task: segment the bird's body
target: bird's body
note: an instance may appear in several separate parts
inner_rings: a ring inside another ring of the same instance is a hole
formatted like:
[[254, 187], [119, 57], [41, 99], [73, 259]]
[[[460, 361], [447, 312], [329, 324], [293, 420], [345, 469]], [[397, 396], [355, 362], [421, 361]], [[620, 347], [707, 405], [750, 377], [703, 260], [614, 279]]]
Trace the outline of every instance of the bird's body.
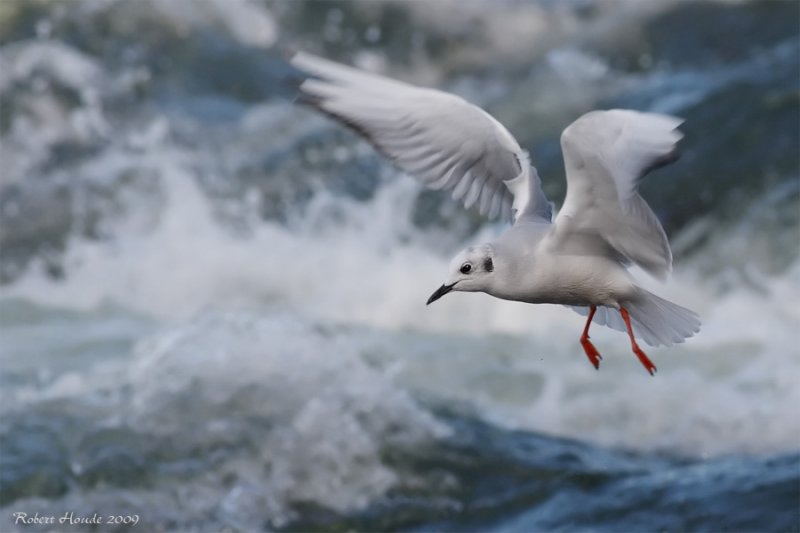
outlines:
[[555, 303], [578, 306], [584, 305], [601, 305], [618, 308], [620, 302], [629, 300], [635, 296], [635, 285], [627, 270], [616, 261], [603, 254], [589, 254], [593, 261], [586, 263], [587, 255], [565, 254], [551, 251], [547, 238], [552, 225], [539, 222], [523, 221], [515, 225], [497, 239], [489, 244], [504, 261], [503, 270], [509, 274], [492, 282], [484, 292], [499, 298], [535, 304], [544, 303]]
[[291, 64], [313, 76], [300, 84], [302, 101], [357, 131], [400, 168], [412, 174], [433, 189], [451, 190], [453, 198], [493, 218], [500, 216], [512, 220], [512, 227], [493, 241], [465, 249], [452, 260], [447, 281], [428, 300], [429, 304], [451, 291], [483, 292], [498, 298], [535, 304], [548, 303], [568, 305], [589, 316], [580, 341], [592, 364], [597, 368], [601, 357], [587, 337], [591, 321], [627, 332], [634, 352], [651, 375], [656, 368], [637, 345], [634, 333], [650, 345], [668, 345], [685, 340], [699, 330], [699, 320], [693, 312], [660, 298], [637, 286], [627, 269], [633, 263], [659, 279], [671, 272], [672, 257], [667, 238], [656, 216], [637, 192], [639, 182], [650, 170], [676, 160], [676, 142], [682, 137], [676, 129], [682, 120], [670, 116], [626, 110], [593, 111], [584, 115], [567, 127], [561, 137], [567, 180], [567, 196], [555, 220], [550, 203], [544, 194], [537, 171], [512, 135], [488, 113], [456, 96], [433, 89], [423, 89], [300, 52], [291, 58]]

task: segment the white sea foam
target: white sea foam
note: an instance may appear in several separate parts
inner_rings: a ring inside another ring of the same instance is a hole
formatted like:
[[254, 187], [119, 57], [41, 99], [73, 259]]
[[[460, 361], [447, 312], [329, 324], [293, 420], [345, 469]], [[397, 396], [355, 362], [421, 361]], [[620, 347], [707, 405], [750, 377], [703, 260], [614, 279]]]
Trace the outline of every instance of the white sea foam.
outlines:
[[[238, 523], [245, 529], [257, 528], [266, 515], [276, 526], [292, 518], [292, 504], [310, 501], [341, 512], [359, 510], [397, 484], [400, 476], [382, 457], [387, 449], [415, 448], [450, 433], [405, 390], [364, 358], [368, 338], [334, 331], [288, 314], [263, 310], [259, 313], [236, 311], [206, 313], [141, 340], [128, 358], [97, 362], [60, 372], [46, 384], [17, 390], [16, 398], [5, 394], [4, 414], [7, 421], [22, 413], [37, 413], [39, 406], [57, 401], [60, 413], [78, 413], [94, 422], [73, 427], [62, 438], [88, 439], [98, 431], [129, 431], [160, 443], [159, 454], [202, 455], [204, 493], [197, 493], [193, 502], [177, 501], [172, 505], [223, 513], [222, 521]], [[94, 459], [76, 453], [71, 467], [77, 476], [92, 466]], [[85, 490], [80, 497], [85, 502], [101, 502], [103, 490]], [[64, 350], [87, 339], [66, 339]], [[133, 443], [133, 453], [145, 453], [145, 449]], [[132, 489], [132, 500], [139, 499]]]
[[[282, 314], [261, 316], [248, 313], [232, 312], [206, 315], [140, 345], [134, 357], [129, 384], [135, 392], [132, 401], [133, 425], [159, 435], [181, 434], [183, 439], [196, 440], [198, 446], [214, 446], [254, 431], [248, 425], [265, 427], [255, 464], [230, 462], [243, 489], [240, 493], [265, 501], [239, 502], [234, 486], [225, 497], [233, 507], [253, 505], [256, 516], [261, 505], [274, 509], [273, 515], [285, 509], [288, 500], [318, 502], [332, 509], [344, 510], [360, 508], [395, 484], [397, 475], [382, 462], [381, 451], [388, 446], [418, 445], [428, 439], [447, 435], [446, 428], [437, 422], [387, 376], [370, 367], [361, 356], [364, 341], [346, 334], [334, 335], [313, 325]], [[258, 491], [243, 485], [256, 484]]]

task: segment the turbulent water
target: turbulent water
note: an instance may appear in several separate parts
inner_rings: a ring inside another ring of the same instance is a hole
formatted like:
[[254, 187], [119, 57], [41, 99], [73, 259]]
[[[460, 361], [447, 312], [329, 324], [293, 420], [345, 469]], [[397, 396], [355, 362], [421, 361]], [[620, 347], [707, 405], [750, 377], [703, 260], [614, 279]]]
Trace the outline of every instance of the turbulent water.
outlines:
[[[0, 1], [0, 530], [252, 531], [257, 530], [695, 530], [800, 531], [800, 356], [795, 335], [800, 324], [800, 9], [795, 2], [478, 1], [448, 2], [65, 1]], [[565, 308], [505, 302], [474, 294], [454, 294], [426, 308], [425, 299], [442, 282], [450, 255], [503, 230], [395, 171], [354, 135], [291, 103], [294, 73], [281, 58], [286, 46], [307, 50], [418, 83], [451, 90], [489, 109], [528, 150], [556, 204], [565, 194], [558, 132], [587, 109], [622, 106], [685, 116], [682, 160], [651, 175], [642, 190], [671, 236], [676, 259], [673, 279], [665, 287], [641, 278], [649, 288], [702, 314], [703, 330], [682, 346], [648, 351], [660, 371], [651, 379], [630, 352], [625, 335], [597, 328], [592, 335], [605, 358], [599, 373], [590, 366], [577, 341], [583, 319]], [[137, 525], [58, 525], [63, 514], [139, 516]], [[15, 523], [15, 512], [57, 517], [55, 525]]]

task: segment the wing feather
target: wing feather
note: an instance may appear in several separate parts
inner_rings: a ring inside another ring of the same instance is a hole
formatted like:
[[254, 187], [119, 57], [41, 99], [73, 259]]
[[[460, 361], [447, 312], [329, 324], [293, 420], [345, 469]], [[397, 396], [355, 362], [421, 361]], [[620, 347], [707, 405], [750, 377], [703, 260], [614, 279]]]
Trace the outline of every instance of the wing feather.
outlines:
[[597, 241], [597, 245], [610, 247], [609, 253], [618, 254], [623, 262], [633, 262], [654, 276], [663, 279], [671, 272], [672, 255], [666, 235], [656, 216], [638, 192], [638, 186], [644, 176], [654, 168], [670, 163], [677, 158], [676, 146], [682, 135], [676, 129], [683, 121], [677, 117], [626, 110], [588, 112], [566, 128], [561, 138], [567, 178], [567, 193], [564, 204], [555, 222], [552, 241], [555, 246], [569, 253], [581, 253], [580, 248], [590, 240]]
[[450, 190], [453, 198], [463, 203], [467, 208], [478, 205], [480, 212], [492, 218], [499, 216], [516, 220], [523, 216], [551, 220], [551, 212], [536, 171], [529, 164], [527, 155], [508, 131], [488, 113], [457, 96], [436, 90], [417, 87], [333, 62], [305, 53], [297, 53], [290, 58], [291, 64], [311, 76], [301, 83], [299, 100], [353, 129], [402, 170], [412, 174], [430, 188]]

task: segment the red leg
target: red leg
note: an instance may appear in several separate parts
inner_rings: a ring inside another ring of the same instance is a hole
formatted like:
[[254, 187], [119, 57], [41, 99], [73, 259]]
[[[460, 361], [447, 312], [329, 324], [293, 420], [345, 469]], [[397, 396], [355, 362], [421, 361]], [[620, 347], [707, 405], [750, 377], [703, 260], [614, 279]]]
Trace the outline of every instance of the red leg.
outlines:
[[632, 349], [634, 353], [639, 359], [642, 364], [651, 375], [654, 375], [657, 369], [653, 363], [639, 347], [635, 340], [630, 321], [629, 315], [626, 309], [620, 306], [620, 313], [626, 325], [631, 342]]
[[593, 344], [589, 340], [588, 330], [596, 311], [596, 306], [591, 306], [587, 321], [582, 335], [580, 341], [586, 354], [590, 361], [596, 369], [599, 369], [600, 361], [602, 357]]

